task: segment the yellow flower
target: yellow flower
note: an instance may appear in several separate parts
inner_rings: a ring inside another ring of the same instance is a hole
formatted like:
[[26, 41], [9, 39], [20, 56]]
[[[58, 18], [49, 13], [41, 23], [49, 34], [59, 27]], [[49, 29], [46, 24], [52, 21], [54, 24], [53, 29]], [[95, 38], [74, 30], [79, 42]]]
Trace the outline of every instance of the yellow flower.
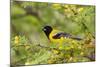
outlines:
[[80, 46], [77, 47], [80, 49], [82, 49], [82, 47]]
[[83, 51], [82, 53], [81, 51], [80, 55], [84, 55]]
[[16, 36], [15, 37], [14, 43], [17, 44], [19, 43], [19, 38], [20, 37]]
[[52, 60], [48, 60], [48, 64], [52, 64], [54, 62]]
[[73, 40], [72, 39], [72, 44], [77, 44], [77, 41]]
[[64, 5], [65, 8], [68, 8], [68, 5]]
[[31, 47], [29, 45], [25, 45], [25, 48], [28, 49]]
[[80, 8], [79, 7], [78, 12], [82, 12], [84, 8]]
[[61, 46], [59, 46], [59, 49], [63, 49], [63, 47]]
[[19, 37], [17, 36], [15, 36], [15, 40], [19, 40]]
[[56, 54], [60, 52], [56, 50], [55, 50], [52, 51]]
[[14, 43], [17, 44], [19, 43], [19, 40], [15, 40]]
[[74, 48], [73, 44], [71, 47], [72, 48]]
[[74, 58], [72, 57], [70, 57], [69, 60], [70, 61]]

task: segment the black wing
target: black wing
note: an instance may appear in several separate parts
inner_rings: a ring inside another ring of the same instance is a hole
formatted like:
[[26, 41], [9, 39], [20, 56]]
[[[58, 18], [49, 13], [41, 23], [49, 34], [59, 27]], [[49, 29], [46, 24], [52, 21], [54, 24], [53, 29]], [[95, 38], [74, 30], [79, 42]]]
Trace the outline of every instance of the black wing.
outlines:
[[71, 35], [67, 33], [61, 32], [56, 34], [52, 37], [55, 39], [60, 39], [62, 37], [67, 37], [65, 38], [70, 37], [71, 37]]
[[52, 37], [55, 39], [60, 39], [61, 37], [74, 39], [77, 40], [83, 40], [81, 38], [75, 37], [74, 37], [68, 33], [61, 32], [56, 34]]

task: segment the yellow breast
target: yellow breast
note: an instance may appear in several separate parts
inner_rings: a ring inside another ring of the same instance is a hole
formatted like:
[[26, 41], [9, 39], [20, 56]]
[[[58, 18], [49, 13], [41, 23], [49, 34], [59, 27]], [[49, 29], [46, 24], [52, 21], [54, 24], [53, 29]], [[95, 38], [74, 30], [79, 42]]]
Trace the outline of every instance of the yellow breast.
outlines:
[[61, 39], [54, 39], [53, 36], [59, 32], [58, 30], [54, 30], [50, 33], [49, 38], [51, 42], [59, 43]]

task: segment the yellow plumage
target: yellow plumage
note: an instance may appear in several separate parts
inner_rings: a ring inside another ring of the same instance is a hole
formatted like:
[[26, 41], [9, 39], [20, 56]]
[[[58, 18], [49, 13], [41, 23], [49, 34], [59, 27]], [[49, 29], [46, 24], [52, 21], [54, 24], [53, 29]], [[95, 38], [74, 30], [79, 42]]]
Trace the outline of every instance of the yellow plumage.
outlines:
[[60, 32], [61, 32], [61, 31], [53, 29], [54, 30], [50, 33], [49, 38], [52, 43], [55, 43], [61, 45], [65, 38], [63, 37], [62, 37], [59, 39], [54, 39], [53, 36]]
[[57, 34], [55, 33], [58, 33], [58, 30], [54, 30], [50, 33], [49, 37], [51, 42], [59, 42], [61, 40], [59, 39], [54, 39], [53, 36]]

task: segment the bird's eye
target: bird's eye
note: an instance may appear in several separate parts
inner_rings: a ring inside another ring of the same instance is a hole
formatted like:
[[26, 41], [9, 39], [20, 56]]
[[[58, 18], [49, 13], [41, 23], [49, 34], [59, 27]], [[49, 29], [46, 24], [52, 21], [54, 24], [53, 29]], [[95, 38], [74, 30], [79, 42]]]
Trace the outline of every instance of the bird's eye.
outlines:
[[46, 29], [43, 30], [46, 31]]

